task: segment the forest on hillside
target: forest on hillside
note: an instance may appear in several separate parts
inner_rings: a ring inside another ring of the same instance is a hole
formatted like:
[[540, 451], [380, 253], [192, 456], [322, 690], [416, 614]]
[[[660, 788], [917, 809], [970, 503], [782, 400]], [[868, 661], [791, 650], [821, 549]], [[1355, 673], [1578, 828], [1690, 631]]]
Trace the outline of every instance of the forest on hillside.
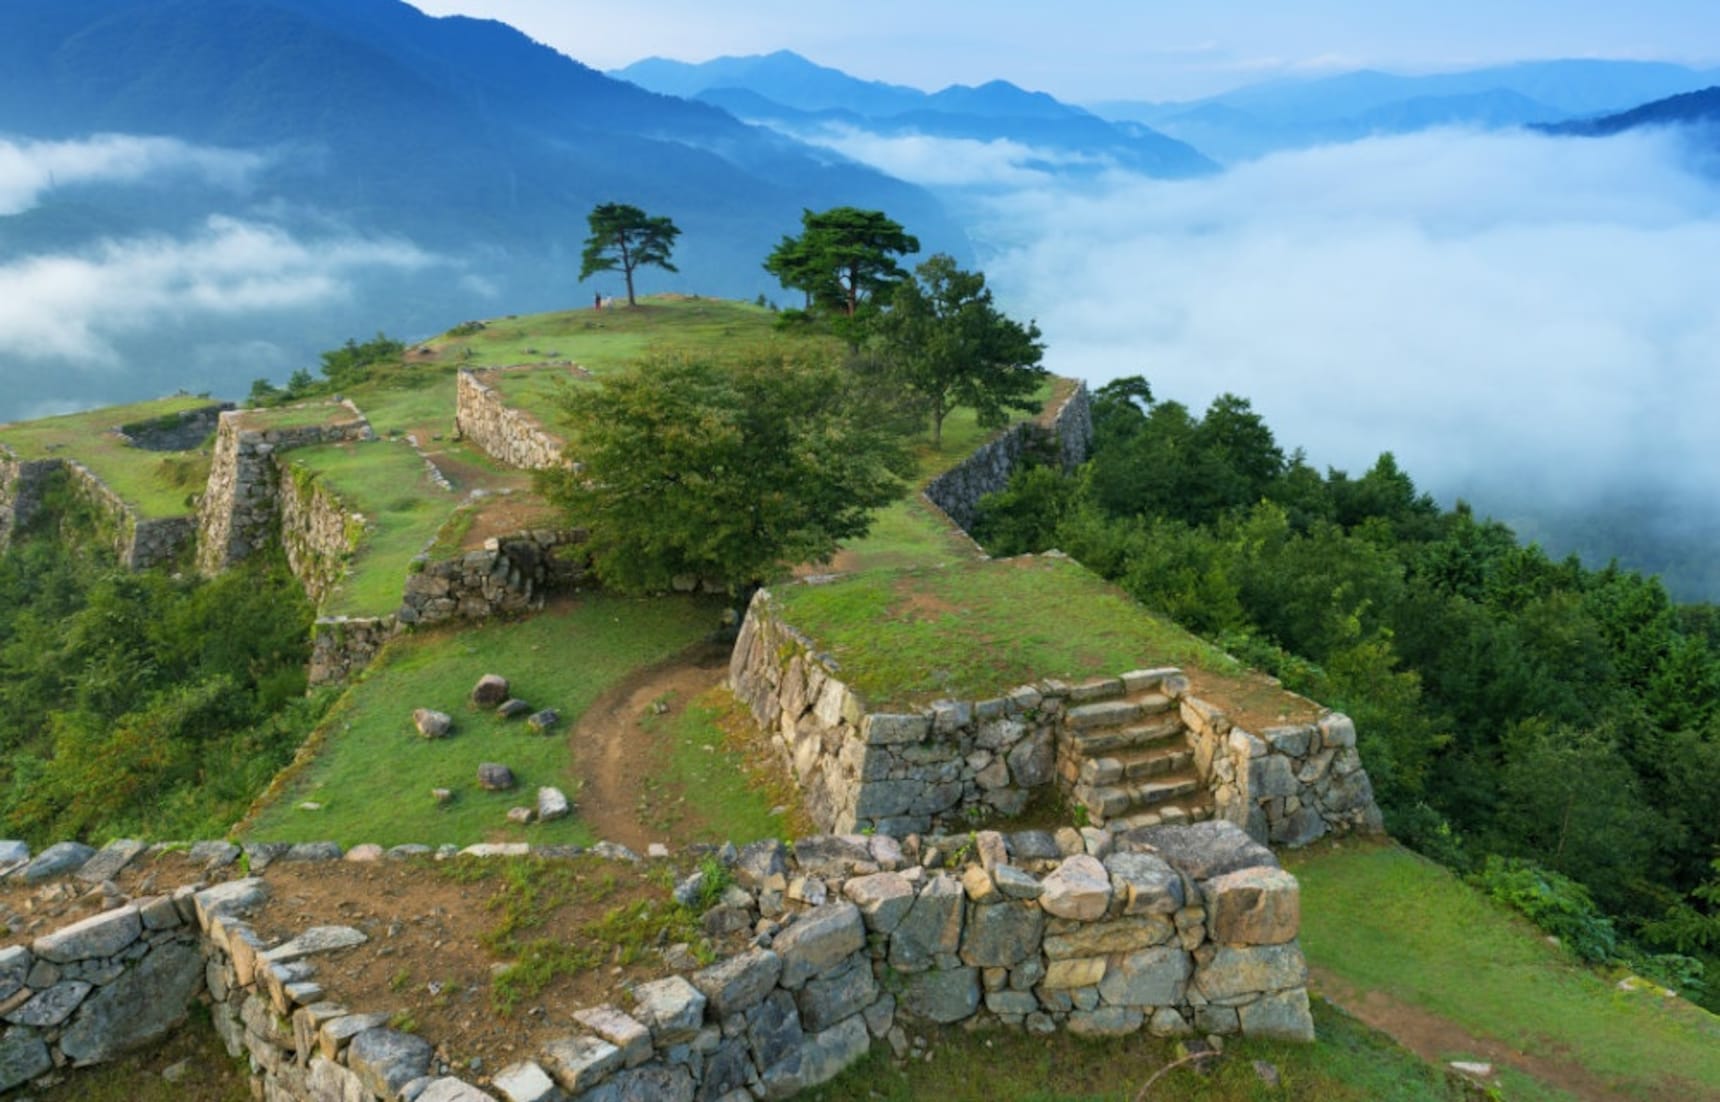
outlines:
[[1720, 963], [1720, 819], [1713, 811], [1720, 780], [1720, 607], [1674, 604], [1658, 579], [1614, 566], [1589, 570], [1574, 557], [1557, 560], [1461, 503], [1442, 511], [1386, 453], [1361, 477], [1314, 469], [1299, 451], [1286, 452], [1246, 399], [1222, 394], [1201, 416], [1175, 401], [1156, 401], [1146, 380], [1130, 376], [1097, 391], [1093, 457], [1070, 477], [1048, 462], [1019, 470], [1008, 489], [985, 500], [978, 535], [992, 553], [1002, 555], [1058, 548], [1295, 690], [1351, 714], [1392, 835], [1462, 872], [1534, 918], [1587, 960], [1624, 962], [1714, 1006], [1715, 992], [1702, 986], [1703, 966]]

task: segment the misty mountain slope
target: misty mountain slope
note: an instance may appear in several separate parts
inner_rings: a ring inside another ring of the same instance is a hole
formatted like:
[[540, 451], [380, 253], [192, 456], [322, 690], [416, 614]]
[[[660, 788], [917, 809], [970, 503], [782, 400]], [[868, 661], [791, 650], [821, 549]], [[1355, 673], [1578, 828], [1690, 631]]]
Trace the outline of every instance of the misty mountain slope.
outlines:
[[1488, 129], [1505, 128], [1609, 112], [1714, 83], [1714, 73], [1666, 63], [1600, 60], [1556, 60], [1518, 63], [1450, 73], [1410, 76], [1367, 70], [1308, 80], [1277, 80], [1186, 103], [1111, 101], [1092, 105], [1105, 118], [1143, 122], [1228, 160], [1249, 159], [1277, 149], [1290, 149], [1381, 134], [1399, 134], [1452, 125]]
[[726, 57], [695, 65], [655, 57], [615, 71], [615, 75], [661, 91], [673, 90], [719, 106], [740, 118], [769, 125], [797, 138], [812, 141], [830, 138], [830, 131], [857, 131], [888, 138], [932, 137], [986, 143], [1009, 142], [1045, 154], [1032, 162], [1043, 171], [1078, 176], [1111, 166], [1169, 179], [1215, 172], [1217, 166], [1195, 148], [1138, 123], [1114, 123], [1041, 92], [1033, 92], [999, 79], [978, 86], [952, 85], [934, 93], [865, 81], [785, 51], [759, 57]]
[[[112, 401], [182, 386], [234, 393], [256, 376], [314, 362], [314, 351], [381, 328], [411, 338], [484, 313], [563, 306], [593, 293], [575, 280], [587, 213], [597, 202], [624, 201], [673, 218], [684, 231], [674, 258], [682, 274], [645, 273], [643, 287], [745, 297], [777, 290], [759, 262], [807, 209], [849, 204], [887, 210], [932, 248], [969, 256], [966, 235], [929, 193], [834, 153], [737, 120], [720, 108], [651, 92], [595, 71], [499, 23], [459, 17], [433, 18], [398, 0], [14, 0], [0, 8], [0, 138], [18, 146], [27, 199], [14, 211], [0, 191], [0, 287], [41, 285], [27, 265], [70, 264], [87, 283], [90, 301], [121, 259], [143, 272], [163, 269], [143, 252], [182, 256], [237, 236], [287, 250], [317, 269], [249, 306], [227, 291], [248, 285], [242, 272], [213, 288], [219, 306], [191, 302], [191, 268], [164, 279], [162, 318], [152, 320], [141, 304], [123, 324], [65, 310], [59, 329], [95, 328], [98, 356], [59, 374], [31, 369], [53, 359], [28, 300], [0, 310], [0, 367], [27, 381], [0, 402], [0, 419], [34, 406]], [[101, 151], [100, 135], [152, 135], [185, 143], [126, 170], [133, 153]], [[237, 156], [246, 166], [222, 174], [196, 165]], [[261, 355], [238, 366], [226, 349], [239, 343]]]
[[1720, 123], [1720, 86], [1714, 86], [1641, 105], [1626, 111], [1591, 119], [1577, 120], [1539, 128], [1548, 133], [1599, 137], [1613, 135], [1644, 127], [1671, 126], [1711, 126]]

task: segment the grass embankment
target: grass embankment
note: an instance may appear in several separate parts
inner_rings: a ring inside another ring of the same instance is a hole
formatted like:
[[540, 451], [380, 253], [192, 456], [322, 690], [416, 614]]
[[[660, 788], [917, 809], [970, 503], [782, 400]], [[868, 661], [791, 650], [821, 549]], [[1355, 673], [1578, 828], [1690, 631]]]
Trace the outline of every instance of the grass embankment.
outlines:
[[294, 469], [308, 472], [339, 497], [349, 512], [362, 513], [366, 524], [346, 578], [324, 602], [324, 615], [384, 616], [399, 607], [411, 559], [433, 541], [459, 500], [456, 496], [432, 483], [422, 457], [404, 443], [378, 441], [349, 444], [320, 445], [288, 453]]
[[115, 431], [118, 427], [154, 420], [212, 404], [207, 397], [179, 396], [130, 405], [110, 407], [38, 420], [0, 425], [0, 442], [24, 460], [54, 458], [80, 461], [145, 519], [187, 515], [194, 512], [187, 495], [201, 491], [209, 467], [195, 452], [151, 452], [126, 445]]
[[[716, 621], [716, 605], [690, 599], [634, 600], [591, 594], [518, 622], [492, 622], [476, 628], [429, 631], [395, 642], [337, 704], [313, 738], [314, 756], [285, 782], [243, 832], [256, 840], [469, 844], [489, 840], [587, 843], [593, 840], [577, 814], [580, 767], [566, 733], [599, 695], [637, 669], [670, 657], [704, 636]], [[493, 672], [509, 678], [514, 694], [540, 708], [558, 708], [563, 720], [554, 735], [536, 736], [520, 721], [509, 722], [469, 708], [465, 696], [481, 675]], [[504, 821], [509, 807], [532, 803], [537, 786], [559, 785], [576, 801], [574, 818], [522, 828]], [[425, 742], [412, 731], [411, 714], [419, 706], [445, 711], [456, 719], [453, 737]], [[521, 785], [514, 793], [489, 794], [475, 787], [477, 765], [491, 761], [509, 765]], [[429, 793], [440, 786], [454, 790], [456, 799], [439, 807]], [[317, 812], [298, 809], [306, 800], [323, 805]]]
[[[1519, 1072], [1583, 1098], [1720, 1100], [1720, 1019], [1690, 1004], [1617, 989], [1613, 978], [1581, 965], [1522, 920], [1465, 885], [1449, 871], [1396, 846], [1322, 847], [1289, 856], [1286, 863], [1303, 884], [1302, 943], [1311, 964], [1337, 987], [1347, 988], [1361, 1000], [1360, 1013], [1373, 1005], [1425, 1038], [1423, 1055], [1433, 1059], [1478, 1059], [1500, 1065], [1517, 1057]], [[1418, 1020], [1423, 1014], [1457, 1027], [1446, 1031]]]
[[783, 587], [776, 591], [787, 619], [836, 656], [846, 682], [874, 707], [920, 704], [944, 696], [966, 699], [988, 696], [1043, 677], [1078, 679], [1158, 665], [1196, 666], [1209, 671], [1234, 672], [1235, 662], [1173, 624], [1146, 611], [1119, 590], [1069, 559], [1042, 557], [963, 564], [898, 574], [864, 574], [826, 584]]
[[[1187, 1052], [1178, 1042], [1139, 1034], [1119, 1040], [1087, 1041], [1063, 1033], [1039, 1039], [1013, 1030], [971, 1031], [925, 1030], [934, 1054], [897, 1064], [882, 1044], [836, 1080], [801, 1096], [808, 1102], [906, 1102], [934, 1098], [950, 1102], [1134, 1102], [1148, 1079]], [[1154, 1084], [1148, 1098], [1194, 1102], [1458, 1102], [1465, 1097], [1461, 1089], [1384, 1036], [1315, 999], [1314, 1012], [1319, 1039], [1313, 1046], [1231, 1039], [1220, 1059], [1172, 1069]], [[1256, 1061], [1268, 1062], [1277, 1077], [1276, 1086], [1264, 1079]]]

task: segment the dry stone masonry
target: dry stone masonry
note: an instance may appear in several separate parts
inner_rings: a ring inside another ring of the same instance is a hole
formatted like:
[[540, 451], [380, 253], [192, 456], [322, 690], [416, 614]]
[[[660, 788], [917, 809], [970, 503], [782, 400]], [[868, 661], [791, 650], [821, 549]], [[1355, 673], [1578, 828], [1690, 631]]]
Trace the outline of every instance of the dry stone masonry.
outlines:
[[1330, 832], [1381, 831], [1380, 817], [1348, 717], [1330, 712], [1316, 724], [1268, 729], [1260, 738], [1234, 726], [1220, 709], [1189, 694], [1187, 679], [1176, 669], [1141, 670], [1075, 684], [1046, 679], [975, 701], [940, 701], [910, 712], [876, 712], [839, 678], [835, 666], [806, 635], [784, 621], [768, 589], [753, 598], [731, 659], [729, 685], [770, 737], [793, 775], [812, 820], [828, 831], [873, 830], [894, 835], [975, 825], [1018, 814], [1035, 798], [1056, 793], [1085, 809], [1091, 823], [1148, 826], [1218, 817], [1244, 828], [1256, 839], [1300, 846]]
[[[0, 951], [0, 1093], [27, 1084], [57, 1068], [86, 1066], [157, 1041], [201, 999], [230, 1053], [247, 1058], [258, 1097], [284, 1101], [592, 1102], [784, 1099], [829, 1080], [878, 1043], [906, 1053], [912, 1023], [966, 1023], [1091, 1036], [1218, 1034], [1310, 1041], [1314, 1037], [1299, 941], [1300, 887], [1267, 850], [1228, 822], [1189, 826], [929, 837], [839, 835], [687, 852], [687, 863], [715, 856], [731, 881], [700, 919], [711, 934], [752, 931], [750, 945], [733, 956], [636, 985], [625, 1005], [553, 1009], [569, 1032], [475, 1084], [451, 1073], [428, 1040], [391, 1027], [387, 1008], [348, 1007], [330, 998], [318, 972], [331, 955], [366, 943], [364, 932], [344, 926], [314, 926], [277, 943], [265, 942], [245, 918], [267, 900], [267, 878], [252, 876], [138, 900]], [[427, 846], [341, 848], [326, 844], [246, 847], [253, 871], [275, 860], [384, 860], [431, 854]], [[147, 850], [130, 842], [58, 858], [58, 875], [109, 876]], [[523, 857], [532, 846], [443, 847], [435, 856]], [[16, 843], [0, 843], [8, 875], [22, 876], [39, 863]], [[216, 841], [191, 850], [213, 866], [236, 861], [240, 847]], [[703, 897], [703, 864], [674, 893], [683, 903]], [[591, 851], [601, 859], [638, 863], [636, 854], [604, 842]], [[577, 847], [556, 847], [554, 857], [577, 857]]]
[[463, 369], [458, 372], [457, 390], [456, 428], [459, 433], [498, 461], [512, 467], [530, 470], [555, 468], [563, 464], [563, 441], [540, 428], [528, 414], [508, 406], [499, 391], [471, 370]]
[[1070, 472], [1086, 460], [1092, 443], [1091, 398], [1085, 384], [1080, 382], [1051, 414], [1047, 424], [1037, 420], [1019, 423], [928, 484], [923, 494], [965, 531], [970, 529], [977, 517], [979, 500], [985, 495], [1006, 489], [1011, 476], [1029, 453], [1039, 448], [1053, 454], [1065, 472]]

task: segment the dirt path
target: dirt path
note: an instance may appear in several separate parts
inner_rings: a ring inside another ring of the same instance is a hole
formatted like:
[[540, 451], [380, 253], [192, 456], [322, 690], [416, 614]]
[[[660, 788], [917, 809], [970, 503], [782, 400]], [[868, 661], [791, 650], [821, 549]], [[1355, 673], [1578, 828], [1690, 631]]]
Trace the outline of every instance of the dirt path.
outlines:
[[599, 838], [620, 843], [641, 852], [651, 841], [673, 845], [676, 840], [654, 831], [639, 820], [637, 810], [648, 780], [661, 769], [663, 747], [648, 741], [642, 722], [653, 702], [667, 696], [676, 708], [721, 682], [727, 671], [728, 649], [720, 645], [702, 644], [667, 661], [638, 672], [600, 697], [581, 717], [569, 736], [576, 766], [582, 778], [577, 811]]
[[[1454, 1022], [1400, 1001], [1379, 990], [1358, 990], [1327, 970], [1311, 966], [1314, 988], [1324, 997], [1369, 1026], [1382, 1031], [1436, 1067], [1443, 1068], [1453, 1059], [1491, 1063], [1496, 1067], [1508, 1067], [1587, 1102], [1617, 1102], [1634, 1097], [1620, 1092], [1576, 1061], [1519, 1051], [1497, 1040], [1478, 1037]], [[1668, 1084], [1669, 1097], [1684, 1097], [1693, 1101], [1720, 1098], [1692, 1084]]]

